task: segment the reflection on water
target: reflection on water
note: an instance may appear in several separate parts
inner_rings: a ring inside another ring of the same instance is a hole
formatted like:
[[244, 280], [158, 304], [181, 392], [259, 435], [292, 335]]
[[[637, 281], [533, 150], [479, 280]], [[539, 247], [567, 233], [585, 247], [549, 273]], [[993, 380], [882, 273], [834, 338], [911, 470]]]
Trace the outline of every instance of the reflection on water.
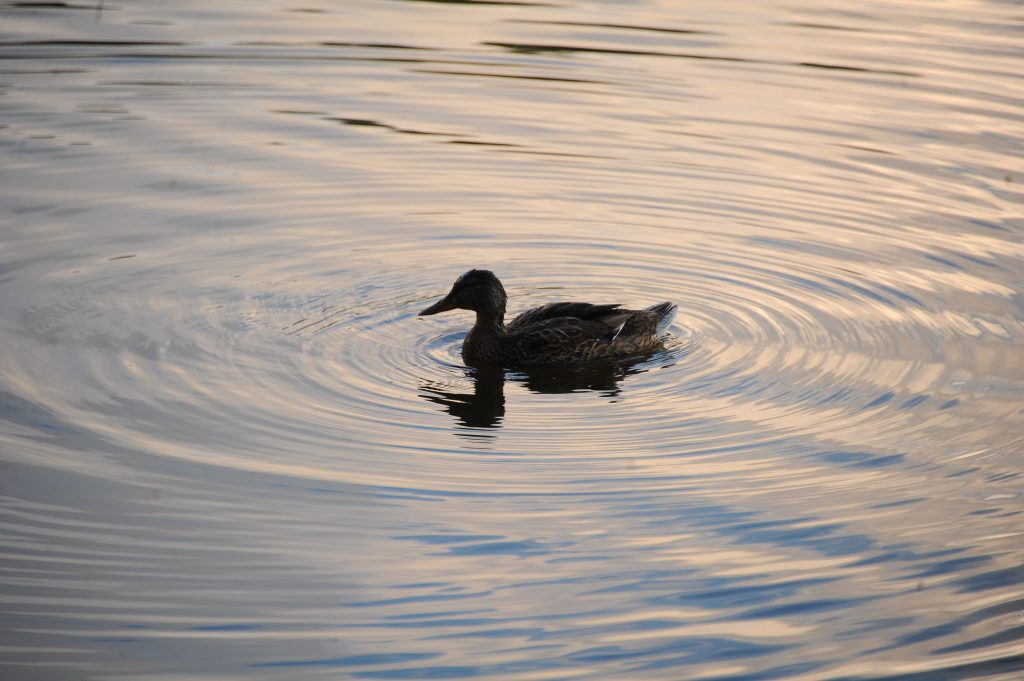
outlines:
[[472, 382], [473, 392], [452, 392], [428, 383], [421, 385], [421, 394], [425, 399], [443, 406], [459, 425], [475, 429], [498, 428], [505, 414], [505, 370], [494, 367], [466, 368], [466, 376]]
[[[170, 3], [0, 3], [0, 515], [0, 676], [4, 679], [402, 679], [417, 678], [570, 679], [1016, 680], [1023, 674], [1024, 298], [1020, 13], [1011, 2], [749, 3], [346, 2]], [[667, 350], [635, 361], [523, 373], [467, 369], [459, 355], [466, 319], [416, 320], [452, 272], [493, 268], [508, 278], [511, 315], [550, 300], [578, 299], [642, 306], [661, 299], [680, 303]]]
[[530, 391], [538, 393], [560, 394], [584, 391], [595, 391], [612, 400], [621, 393], [619, 385], [628, 376], [645, 371], [638, 366], [645, 358], [637, 357], [618, 361], [596, 361], [580, 365], [531, 369], [513, 372], [495, 367], [466, 367], [465, 376], [472, 384], [473, 392], [454, 392], [428, 382], [421, 385], [421, 394], [425, 399], [443, 406], [459, 425], [473, 429], [500, 427], [505, 414], [505, 381], [509, 380], [524, 386]]

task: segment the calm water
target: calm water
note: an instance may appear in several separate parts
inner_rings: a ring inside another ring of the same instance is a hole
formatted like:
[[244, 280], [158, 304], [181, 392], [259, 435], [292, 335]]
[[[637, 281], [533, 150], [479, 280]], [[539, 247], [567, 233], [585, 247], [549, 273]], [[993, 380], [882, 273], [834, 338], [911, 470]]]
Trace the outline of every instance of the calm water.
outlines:
[[[1024, 6], [1010, 1], [779, 2], [402, 2], [397, 0], [180, 2], [0, 3], [0, 675], [5, 679], [589, 679], [1022, 679], [1024, 669]], [[470, 266], [495, 269], [510, 292], [512, 312], [555, 299], [681, 306], [665, 351], [620, 367], [549, 374], [473, 373], [458, 358], [469, 315], [415, 318]]]

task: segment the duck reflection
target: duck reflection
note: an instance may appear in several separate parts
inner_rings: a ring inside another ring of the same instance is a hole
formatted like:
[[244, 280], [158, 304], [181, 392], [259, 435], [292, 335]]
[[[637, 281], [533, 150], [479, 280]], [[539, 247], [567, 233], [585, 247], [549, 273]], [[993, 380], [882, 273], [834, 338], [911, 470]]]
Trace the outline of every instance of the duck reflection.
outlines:
[[585, 365], [513, 371], [495, 367], [465, 368], [465, 375], [473, 384], [473, 392], [454, 392], [434, 383], [423, 383], [420, 387], [422, 398], [443, 406], [456, 421], [457, 425], [470, 429], [492, 429], [500, 427], [505, 415], [505, 400], [504, 389], [506, 381], [521, 384], [532, 392], [553, 394], [596, 390], [612, 400], [621, 393], [620, 382], [628, 376], [646, 371], [637, 365], [645, 358], [635, 358], [630, 360], [590, 363]]
[[473, 389], [472, 393], [451, 392], [435, 384], [429, 383], [421, 384], [421, 395], [429, 401], [442, 405], [460, 426], [479, 429], [499, 427], [504, 416], [505, 410], [504, 383], [506, 370], [494, 367], [466, 368], [465, 375], [472, 381]]

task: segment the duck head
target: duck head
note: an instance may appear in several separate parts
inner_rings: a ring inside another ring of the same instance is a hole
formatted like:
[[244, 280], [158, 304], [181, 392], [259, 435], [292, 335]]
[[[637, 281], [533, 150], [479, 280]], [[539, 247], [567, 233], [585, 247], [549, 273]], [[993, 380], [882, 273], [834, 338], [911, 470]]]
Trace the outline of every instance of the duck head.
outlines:
[[483, 315], [503, 317], [507, 300], [507, 295], [500, 281], [490, 270], [471, 269], [456, 280], [448, 294], [439, 301], [420, 312], [419, 316], [433, 315], [455, 309], [471, 310]]

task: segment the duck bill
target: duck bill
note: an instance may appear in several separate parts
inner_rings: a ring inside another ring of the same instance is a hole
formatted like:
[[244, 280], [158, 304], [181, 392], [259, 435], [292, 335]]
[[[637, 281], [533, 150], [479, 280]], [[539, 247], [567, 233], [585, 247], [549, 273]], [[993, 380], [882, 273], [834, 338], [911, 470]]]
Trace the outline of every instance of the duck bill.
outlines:
[[421, 311], [418, 316], [428, 316], [451, 310], [456, 308], [456, 305], [449, 295], [447, 296], [436, 303]]

